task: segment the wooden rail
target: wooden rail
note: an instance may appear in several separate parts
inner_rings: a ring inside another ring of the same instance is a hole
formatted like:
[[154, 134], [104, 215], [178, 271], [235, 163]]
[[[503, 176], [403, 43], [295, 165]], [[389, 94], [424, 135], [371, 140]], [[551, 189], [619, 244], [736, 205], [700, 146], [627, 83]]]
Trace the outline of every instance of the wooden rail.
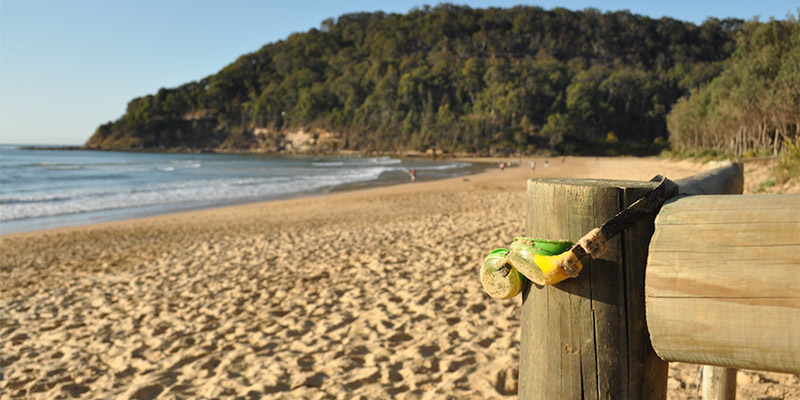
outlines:
[[718, 167], [697, 175], [675, 181], [679, 186], [679, 195], [686, 195], [742, 194], [744, 185], [743, 166], [741, 163], [734, 163], [727, 161], [721, 163], [717, 163]]
[[[609, 249], [600, 259], [586, 261], [580, 277], [551, 286], [528, 285], [523, 293], [520, 374], [519, 395], [521, 399], [666, 399], [668, 364], [653, 351], [645, 323], [644, 280], [649, 239], [653, 232], [653, 218], [645, 218], [609, 242]], [[526, 234], [532, 237], [577, 240], [585, 233], [601, 224], [654, 187], [654, 183], [625, 181], [558, 179], [532, 179], [528, 183]], [[742, 175], [741, 165], [729, 164], [708, 173], [678, 182], [686, 193], [741, 193]]]
[[[743, 167], [741, 163], [733, 163], [729, 161], [715, 163], [716, 167], [704, 173], [676, 181], [679, 186], [679, 195], [726, 194], [739, 194], [743, 193], [744, 184]], [[736, 388], [736, 369], [705, 365], [703, 369], [702, 392], [704, 400], [735, 400]]]
[[800, 195], [740, 195], [736, 196], [698, 196], [678, 197], [665, 204], [655, 221], [655, 231], [650, 245], [645, 288], [647, 321], [653, 346], [658, 355], [665, 360], [800, 374]]

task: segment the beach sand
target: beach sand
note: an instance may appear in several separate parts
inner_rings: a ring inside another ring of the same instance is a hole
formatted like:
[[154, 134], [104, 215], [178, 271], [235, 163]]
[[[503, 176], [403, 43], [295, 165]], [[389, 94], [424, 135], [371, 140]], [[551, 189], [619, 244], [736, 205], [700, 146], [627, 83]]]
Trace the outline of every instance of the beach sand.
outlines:
[[[492, 300], [483, 293], [476, 274], [485, 254], [523, 234], [526, 179], [532, 177], [577, 177], [646, 180], [659, 173], [675, 179], [704, 171], [704, 165], [651, 158], [550, 158], [549, 169], [540, 157], [533, 172], [525, 160], [512, 159], [513, 167], [445, 181], [423, 182], [314, 197], [215, 209], [97, 225], [2, 236], [0, 246], [0, 398], [257, 398], [318, 399], [432, 398], [489, 399], [516, 398], [520, 337], [520, 297], [507, 301]], [[743, 371], [739, 373], [739, 399], [800, 398], [800, 378], [790, 375]], [[694, 398], [699, 378], [695, 364], [671, 364], [670, 399]]]

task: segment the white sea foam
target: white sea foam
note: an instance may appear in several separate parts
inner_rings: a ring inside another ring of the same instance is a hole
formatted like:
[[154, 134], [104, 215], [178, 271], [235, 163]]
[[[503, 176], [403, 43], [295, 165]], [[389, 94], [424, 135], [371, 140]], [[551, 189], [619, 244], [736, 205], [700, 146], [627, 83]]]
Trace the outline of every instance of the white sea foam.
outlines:
[[418, 167], [415, 169], [420, 170], [439, 170], [462, 169], [470, 167], [471, 164], [465, 163], [447, 163], [449, 164], [434, 165]]
[[318, 159], [219, 155], [199, 155], [193, 156], [165, 154], [85, 152], [32, 152], [3, 147], [0, 159], [0, 230], [23, 231], [38, 226], [66, 226], [89, 221], [94, 222], [118, 216], [139, 216], [208, 206], [283, 198], [329, 191], [343, 185], [381, 183], [407, 182], [406, 169], [415, 168], [423, 180], [459, 175], [470, 164], [458, 163], [439, 163], [423, 160], [404, 160], [388, 157], [338, 157]]
[[372, 158], [366, 159], [369, 163], [383, 165], [390, 165], [401, 164], [402, 160], [398, 159], [394, 159], [390, 157], [378, 157], [376, 158]]
[[319, 189], [351, 183], [377, 179], [386, 169], [381, 167], [344, 170], [320, 175], [283, 177], [226, 179], [184, 181], [135, 186], [112, 189], [76, 190], [63, 192], [58, 195], [32, 196], [23, 196], [0, 198], [0, 221], [8, 221], [27, 218], [34, 218], [119, 209], [184, 203], [189, 204], [217, 203], [253, 199], [266, 199], [314, 191]]
[[169, 163], [180, 168], [200, 168], [202, 164], [200, 160], [173, 160]]

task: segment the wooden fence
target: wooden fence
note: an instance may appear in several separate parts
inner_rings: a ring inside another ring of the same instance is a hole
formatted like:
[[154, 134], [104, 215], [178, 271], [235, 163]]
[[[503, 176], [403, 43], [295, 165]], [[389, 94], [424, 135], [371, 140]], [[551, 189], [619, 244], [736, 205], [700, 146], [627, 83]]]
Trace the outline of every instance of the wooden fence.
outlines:
[[[682, 195], [669, 201], [656, 219], [642, 220], [609, 243], [609, 250], [599, 259], [586, 261], [581, 275], [553, 286], [528, 285], [523, 294], [519, 397], [523, 399], [666, 399], [668, 360], [717, 365], [706, 369], [704, 381], [717, 384], [706, 388], [705, 399], [735, 397], [735, 370], [725, 367], [800, 372], [800, 228], [800, 196], [707, 196], [711, 194], [742, 193], [742, 166], [733, 164], [678, 182]], [[532, 237], [575, 240], [604, 222], [655, 186], [648, 182], [566, 179], [535, 179], [528, 182], [526, 233]], [[770, 229], [778, 221], [785, 230]]]

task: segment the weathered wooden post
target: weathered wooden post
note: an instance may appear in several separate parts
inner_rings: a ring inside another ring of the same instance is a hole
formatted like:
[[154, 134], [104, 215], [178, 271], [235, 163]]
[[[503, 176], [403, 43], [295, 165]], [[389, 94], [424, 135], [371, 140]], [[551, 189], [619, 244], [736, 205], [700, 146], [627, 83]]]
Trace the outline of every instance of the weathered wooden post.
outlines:
[[[521, 357], [519, 395], [521, 399], [665, 399], [668, 364], [657, 357], [651, 347], [645, 325], [644, 306], [644, 270], [649, 239], [653, 231], [653, 222], [651, 218], [639, 222], [609, 242], [609, 249], [600, 259], [584, 261], [584, 271], [578, 277], [550, 286], [528, 285], [523, 295]], [[530, 236], [539, 238], [577, 240], [587, 232], [600, 225], [653, 188], [656, 184], [646, 182], [565, 179], [529, 180], [528, 189], [526, 233]]]
[[702, 391], [703, 400], [734, 400], [736, 397], [736, 377], [738, 370], [730, 368], [720, 367], [705, 365], [703, 368]]
[[[609, 250], [599, 259], [585, 261], [581, 275], [552, 286], [528, 285], [523, 294], [519, 396], [523, 399], [666, 399], [668, 363], [660, 359], [653, 350], [645, 322], [644, 282], [648, 248], [653, 231], [653, 216], [640, 221], [609, 242]], [[526, 235], [539, 238], [576, 240], [592, 229], [599, 226], [654, 187], [655, 183], [626, 181], [563, 179], [543, 179], [528, 181]], [[743, 185], [742, 165], [729, 163], [720, 168], [677, 182], [683, 194], [741, 193]], [[727, 377], [731, 373], [720, 369]]]

